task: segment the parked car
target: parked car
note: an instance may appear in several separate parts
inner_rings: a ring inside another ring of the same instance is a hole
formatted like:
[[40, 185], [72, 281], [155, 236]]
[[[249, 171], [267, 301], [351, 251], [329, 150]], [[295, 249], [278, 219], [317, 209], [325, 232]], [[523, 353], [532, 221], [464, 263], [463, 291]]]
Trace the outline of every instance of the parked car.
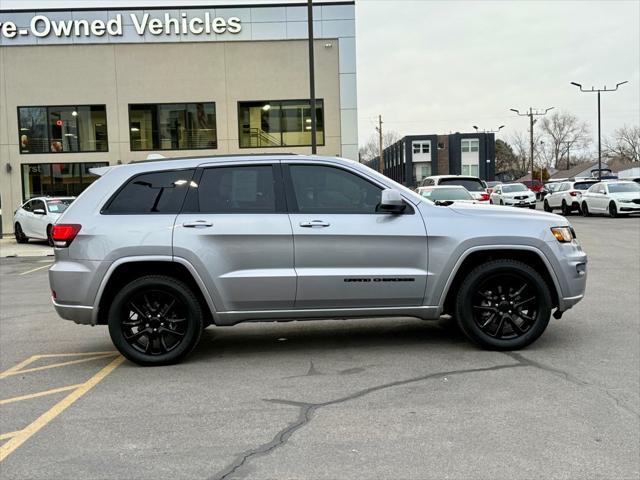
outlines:
[[417, 193], [421, 193], [421, 189], [425, 187], [443, 185], [449, 186], [454, 185], [464, 186], [471, 194], [476, 201], [481, 202], [489, 202], [489, 195], [486, 191], [486, 188], [481, 179], [473, 176], [451, 175], [428, 176], [422, 180], [420, 185], [417, 189]]
[[420, 194], [424, 197], [434, 202], [446, 202], [469, 203], [477, 203], [473, 196], [462, 186], [453, 185], [451, 186], [439, 186], [423, 187]]
[[560, 208], [563, 215], [568, 215], [574, 211], [580, 212], [581, 199], [581, 195], [594, 184], [599, 182], [596, 180], [586, 179], [588, 180], [570, 181], [562, 182], [556, 190], [545, 197], [543, 204], [544, 211], [551, 212], [555, 209]]
[[512, 183], [510, 184], [502, 184], [495, 187], [490, 197], [490, 203], [495, 204], [518, 207], [529, 207], [531, 210], [536, 208], [536, 194], [530, 190], [522, 183]]
[[455, 317], [463, 332], [473, 341], [488, 349], [511, 350], [525, 347], [537, 339], [547, 327], [553, 308], [556, 319], [582, 299], [586, 287], [586, 258], [567, 219], [542, 212], [527, 214], [476, 204], [437, 205], [360, 163], [333, 157], [255, 154], [243, 156], [191, 158], [151, 161], [101, 168], [101, 177], [91, 184], [52, 227], [56, 258], [49, 272], [53, 303], [59, 316], [83, 324], [106, 324], [116, 348], [129, 359], [145, 366], [178, 362], [194, 349], [205, 325], [229, 326], [244, 322], [387, 316], [408, 316], [437, 320], [445, 312]]
[[17, 243], [27, 243], [29, 239], [48, 240], [52, 246], [51, 233], [52, 226], [60, 216], [76, 198], [74, 197], [35, 197], [23, 203], [14, 213], [14, 232]]
[[523, 184], [535, 194], [538, 199], [540, 196], [540, 192], [544, 186], [542, 182], [537, 179], [533, 179], [535, 180], [525, 180], [521, 182]]
[[632, 181], [610, 181], [598, 183], [590, 187], [582, 196], [581, 211], [584, 216], [588, 216], [592, 214], [607, 214], [612, 217], [616, 217], [622, 214], [640, 213], [640, 185]]
[[489, 182], [485, 182], [487, 186], [486, 189], [487, 194], [489, 194], [490, 195], [495, 187], [496, 186], [502, 183], [504, 183], [500, 181], [487, 181]]
[[560, 187], [561, 182], [547, 182], [540, 191], [538, 196], [540, 200], [543, 200], [546, 196], [555, 191]]

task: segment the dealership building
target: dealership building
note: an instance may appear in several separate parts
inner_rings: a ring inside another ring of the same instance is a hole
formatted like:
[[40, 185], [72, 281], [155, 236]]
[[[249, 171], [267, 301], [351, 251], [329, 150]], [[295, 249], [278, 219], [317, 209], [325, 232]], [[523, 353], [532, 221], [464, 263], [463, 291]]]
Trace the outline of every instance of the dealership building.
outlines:
[[[123, 10], [121, 1], [101, 1], [101, 8], [0, 10], [0, 192], [3, 233], [13, 232], [11, 213], [24, 199], [42, 195], [77, 195], [95, 179], [90, 168], [145, 159], [152, 151], [168, 157], [180, 156], [292, 152], [310, 154], [311, 124], [307, 5], [304, 1], [280, 3], [193, 1], [174, 7], [144, 7], [137, 4]], [[317, 134], [318, 153], [357, 159], [357, 114], [355, 36], [355, 6], [353, 1], [314, 1], [313, 16]], [[61, 0], [56, 6], [87, 4]], [[25, 0], [20, 7], [39, 3]]]
[[[472, 133], [456, 133], [443, 135], [427, 134], [406, 136], [384, 149], [383, 154], [384, 158], [383, 171], [385, 175], [402, 184], [411, 187], [416, 187], [424, 177], [447, 174], [476, 176], [484, 180], [491, 181], [495, 179], [495, 133], [476, 132]], [[379, 170], [379, 156], [366, 163], [372, 168]]]

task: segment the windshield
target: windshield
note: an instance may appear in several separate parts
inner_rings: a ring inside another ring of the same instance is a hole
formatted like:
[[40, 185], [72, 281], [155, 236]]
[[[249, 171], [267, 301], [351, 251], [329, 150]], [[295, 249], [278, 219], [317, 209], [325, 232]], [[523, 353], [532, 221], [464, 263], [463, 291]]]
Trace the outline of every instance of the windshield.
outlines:
[[528, 190], [526, 186], [521, 184], [514, 184], [510, 185], [504, 185], [503, 188], [503, 192], [508, 193], [515, 192], [519, 192]]
[[473, 191], [478, 192], [486, 190], [479, 179], [467, 178], [444, 178], [439, 181], [439, 185], [457, 185], [465, 187], [469, 191]]
[[440, 188], [432, 190], [427, 190], [422, 192], [423, 196], [433, 201], [443, 201], [466, 200], [473, 200], [473, 198], [467, 190], [463, 188], [447, 187], [449, 188]]
[[609, 193], [619, 193], [636, 192], [640, 192], [640, 185], [633, 183], [612, 183], [608, 185]]
[[551, 192], [555, 192], [559, 188], [561, 184], [557, 183], [547, 184], [547, 189]]
[[596, 183], [599, 183], [597, 182], [582, 182], [578, 183], [575, 183], [573, 187], [576, 190], [586, 190]]
[[61, 213], [65, 211], [71, 203], [72, 203], [73, 199], [61, 199], [57, 200], [51, 200], [47, 201], [47, 206], [50, 213]]

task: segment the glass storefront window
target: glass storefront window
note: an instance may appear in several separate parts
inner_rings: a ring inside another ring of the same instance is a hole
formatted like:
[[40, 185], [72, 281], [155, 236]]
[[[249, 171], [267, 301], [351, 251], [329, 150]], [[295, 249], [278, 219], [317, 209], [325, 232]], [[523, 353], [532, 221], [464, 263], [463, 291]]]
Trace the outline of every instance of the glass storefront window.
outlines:
[[35, 153], [104, 152], [108, 151], [106, 108], [104, 105], [89, 105], [86, 106], [18, 107], [20, 153], [24, 154]]
[[[308, 100], [287, 100], [285, 101], [238, 102], [238, 111], [240, 143], [241, 148], [297, 146], [311, 146], [311, 108]], [[324, 129], [323, 100], [319, 99], [316, 103], [317, 145], [324, 145]]]
[[165, 150], [216, 149], [217, 145], [215, 103], [207, 103], [151, 104], [133, 104], [129, 105], [130, 146], [132, 151]]
[[26, 199], [39, 196], [77, 196], [94, 181], [99, 178], [88, 170], [92, 168], [108, 166], [108, 162], [92, 162], [90, 163], [54, 163], [32, 164], [22, 164], [23, 199]]

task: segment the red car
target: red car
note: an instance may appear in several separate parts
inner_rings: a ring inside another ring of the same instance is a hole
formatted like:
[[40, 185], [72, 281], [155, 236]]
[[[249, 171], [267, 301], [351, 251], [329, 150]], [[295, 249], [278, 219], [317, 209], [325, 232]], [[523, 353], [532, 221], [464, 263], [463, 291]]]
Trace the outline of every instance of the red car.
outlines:
[[530, 181], [532, 180], [527, 180], [520, 182], [527, 186], [529, 189], [535, 193], [538, 198], [540, 195], [541, 190], [543, 189], [544, 185], [541, 181], [536, 179], [537, 180]]

